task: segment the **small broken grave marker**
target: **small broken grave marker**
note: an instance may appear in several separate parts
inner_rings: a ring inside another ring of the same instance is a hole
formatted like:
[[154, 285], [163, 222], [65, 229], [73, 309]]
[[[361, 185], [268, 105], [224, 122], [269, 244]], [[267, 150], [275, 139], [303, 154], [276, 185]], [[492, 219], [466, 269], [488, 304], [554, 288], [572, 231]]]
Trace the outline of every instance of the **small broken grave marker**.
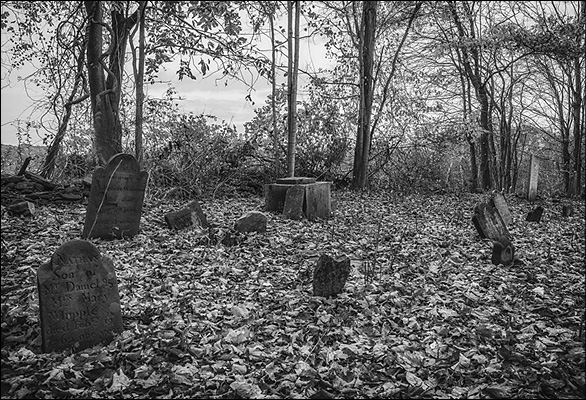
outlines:
[[537, 206], [534, 210], [528, 213], [526, 217], [526, 221], [533, 222], [540, 222], [544, 209], [542, 206]]
[[514, 259], [514, 247], [509, 238], [505, 236], [501, 236], [498, 240], [494, 242], [493, 247], [491, 262], [495, 265], [502, 264], [506, 266], [510, 265]]
[[563, 205], [562, 208], [562, 216], [565, 217], [571, 217], [573, 214], [573, 210], [574, 212], [573, 206], [570, 204], [566, 205]]
[[170, 229], [181, 230], [193, 226], [198, 226], [202, 228], [207, 228], [209, 225], [201, 207], [196, 199], [188, 204], [185, 208], [175, 212], [170, 212], [165, 215], [165, 221]]
[[72, 240], [61, 245], [53, 254], [50, 261], [40, 266], [37, 271], [37, 286], [39, 297], [39, 305], [43, 352], [60, 351], [69, 348], [79, 350], [112, 341], [114, 333], [121, 332], [123, 328], [120, 301], [116, 276], [113, 263], [108, 257], [101, 256], [99, 250], [90, 242], [83, 240]]
[[313, 296], [334, 297], [341, 293], [350, 274], [351, 268], [350, 258], [346, 257], [342, 259], [336, 260], [326, 254], [322, 254], [318, 260], [313, 273]]

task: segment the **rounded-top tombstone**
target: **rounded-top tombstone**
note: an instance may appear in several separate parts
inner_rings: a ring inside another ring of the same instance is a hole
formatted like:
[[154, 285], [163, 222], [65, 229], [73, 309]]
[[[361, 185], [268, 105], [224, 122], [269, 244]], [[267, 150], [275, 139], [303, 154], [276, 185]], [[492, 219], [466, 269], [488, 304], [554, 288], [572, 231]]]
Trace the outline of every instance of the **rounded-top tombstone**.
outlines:
[[135, 157], [129, 154], [120, 153], [112, 157], [105, 167], [99, 167], [94, 171], [83, 230], [81, 238], [121, 239], [133, 237], [138, 233], [142, 208], [148, 177], [148, 172], [140, 170], [140, 166]]
[[99, 343], [111, 341], [115, 332], [121, 332], [123, 327], [122, 322], [120, 301], [116, 276], [112, 260], [101, 256], [100, 251], [90, 242], [83, 240], [72, 240], [61, 245], [53, 254], [50, 261], [40, 266], [37, 272], [37, 282], [39, 298], [43, 352], [59, 351], [68, 348], [82, 349], [93, 346]]

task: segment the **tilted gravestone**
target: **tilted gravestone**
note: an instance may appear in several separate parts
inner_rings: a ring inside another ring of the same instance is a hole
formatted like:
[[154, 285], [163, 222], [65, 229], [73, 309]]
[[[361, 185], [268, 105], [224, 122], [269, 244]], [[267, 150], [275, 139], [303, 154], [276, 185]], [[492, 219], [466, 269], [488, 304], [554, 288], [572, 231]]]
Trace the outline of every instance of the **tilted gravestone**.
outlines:
[[165, 215], [165, 220], [170, 229], [181, 230], [193, 226], [198, 226], [202, 228], [207, 228], [209, 225], [206, 217], [200, 205], [197, 200], [191, 202], [184, 208], [176, 212], [170, 212]]
[[538, 206], [532, 211], [528, 213], [526, 217], [526, 221], [533, 222], [540, 222], [544, 209], [542, 206]]
[[489, 204], [497, 210], [501, 217], [504, 223], [509, 227], [512, 223], [512, 216], [508, 207], [505, 196], [500, 193], [495, 193], [492, 197]]
[[475, 207], [474, 212], [474, 216], [472, 217], [472, 221], [478, 232], [481, 238], [488, 238], [492, 240], [497, 240], [502, 236], [509, 236], [509, 232], [505, 224], [497, 210], [486, 203], [478, 203]]
[[83, 230], [81, 238], [121, 239], [133, 237], [138, 233], [145, 190], [148, 178], [148, 172], [140, 170], [140, 166], [134, 156], [120, 153], [112, 157], [105, 167], [99, 167], [94, 171]]
[[120, 301], [116, 276], [113, 263], [108, 257], [103, 257], [93, 244], [84, 240], [73, 240], [63, 244], [53, 254], [50, 261], [40, 266], [37, 271], [37, 287], [39, 296], [40, 316], [43, 352], [59, 351], [69, 348], [79, 350], [112, 340], [114, 334], [123, 330]]
[[346, 257], [340, 260], [336, 260], [326, 254], [322, 254], [318, 260], [313, 273], [313, 296], [334, 297], [341, 293], [350, 274], [351, 268], [350, 259]]

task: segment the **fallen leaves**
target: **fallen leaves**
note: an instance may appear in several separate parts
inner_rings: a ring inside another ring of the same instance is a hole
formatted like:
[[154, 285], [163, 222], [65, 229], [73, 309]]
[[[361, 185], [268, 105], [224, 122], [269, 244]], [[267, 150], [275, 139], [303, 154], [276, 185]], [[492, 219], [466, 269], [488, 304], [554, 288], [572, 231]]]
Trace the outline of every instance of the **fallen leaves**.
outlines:
[[[140, 233], [132, 240], [94, 241], [103, 254], [113, 259], [117, 271], [125, 330], [109, 344], [76, 352], [41, 354], [35, 272], [64, 241], [78, 238], [84, 221], [82, 205], [44, 206], [29, 220], [2, 215], [2, 398], [52, 397], [253, 398], [503, 397], [580, 397], [584, 389], [584, 344], [575, 337], [584, 307], [584, 217], [546, 219], [539, 225], [523, 221], [528, 204], [512, 197], [510, 207], [515, 218], [511, 229], [520, 262], [506, 268], [490, 264], [490, 244], [478, 238], [470, 220], [478, 196], [388, 199], [384, 195], [363, 197], [340, 191], [332, 220], [313, 222], [288, 220], [271, 213], [266, 234], [244, 234], [233, 247], [210, 243], [207, 233], [195, 229], [175, 232], [164, 227], [163, 216], [173, 205], [145, 205]], [[351, 258], [352, 271], [343, 293], [333, 300], [311, 296], [311, 273], [321, 253]], [[202, 207], [220, 235], [245, 211], [262, 208], [262, 198], [202, 201]]]

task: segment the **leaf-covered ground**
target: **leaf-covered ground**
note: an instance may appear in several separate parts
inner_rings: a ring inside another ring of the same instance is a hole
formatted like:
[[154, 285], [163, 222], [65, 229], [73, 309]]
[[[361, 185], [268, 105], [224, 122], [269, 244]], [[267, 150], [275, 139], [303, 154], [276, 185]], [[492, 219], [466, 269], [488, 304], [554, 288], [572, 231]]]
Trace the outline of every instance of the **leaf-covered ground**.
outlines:
[[[313, 222], [288, 220], [271, 213], [266, 234], [248, 234], [231, 247], [210, 243], [208, 233], [191, 230], [173, 232], [165, 227], [163, 216], [183, 204], [145, 202], [140, 234], [130, 241], [91, 241], [116, 264], [125, 330], [109, 344], [83, 350], [42, 354], [35, 272], [63, 242], [80, 238], [85, 212], [83, 205], [41, 205], [32, 220], [2, 214], [2, 398], [15, 398], [373, 398], [377, 397], [410, 398], [581, 398], [585, 388], [584, 339], [577, 336], [585, 310], [585, 271], [584, 202], [576, 203], [574, 217], [562, 218], [560, 202], [543, 201], [546, 210], [541, 223], [525, 222], [525, 214], [534, 207], [523, 199], [508, 197], [514, 220], [511, 231], [518, 261], [509, 267], [491, 265], [491, 242], [479, 238], [470, 220], [475, 202], [487, 199], [482, 195], [393, 197], [334, 192], [335, 211], [332, 220]], [[330, 300], [312, 296], [311, 273], [320, 254], [350, 257], [353, 269], [342, 295]], [[220, 237], [244, 211], [262, 210], [263, 198], [204, 201], [200, 204]]]

